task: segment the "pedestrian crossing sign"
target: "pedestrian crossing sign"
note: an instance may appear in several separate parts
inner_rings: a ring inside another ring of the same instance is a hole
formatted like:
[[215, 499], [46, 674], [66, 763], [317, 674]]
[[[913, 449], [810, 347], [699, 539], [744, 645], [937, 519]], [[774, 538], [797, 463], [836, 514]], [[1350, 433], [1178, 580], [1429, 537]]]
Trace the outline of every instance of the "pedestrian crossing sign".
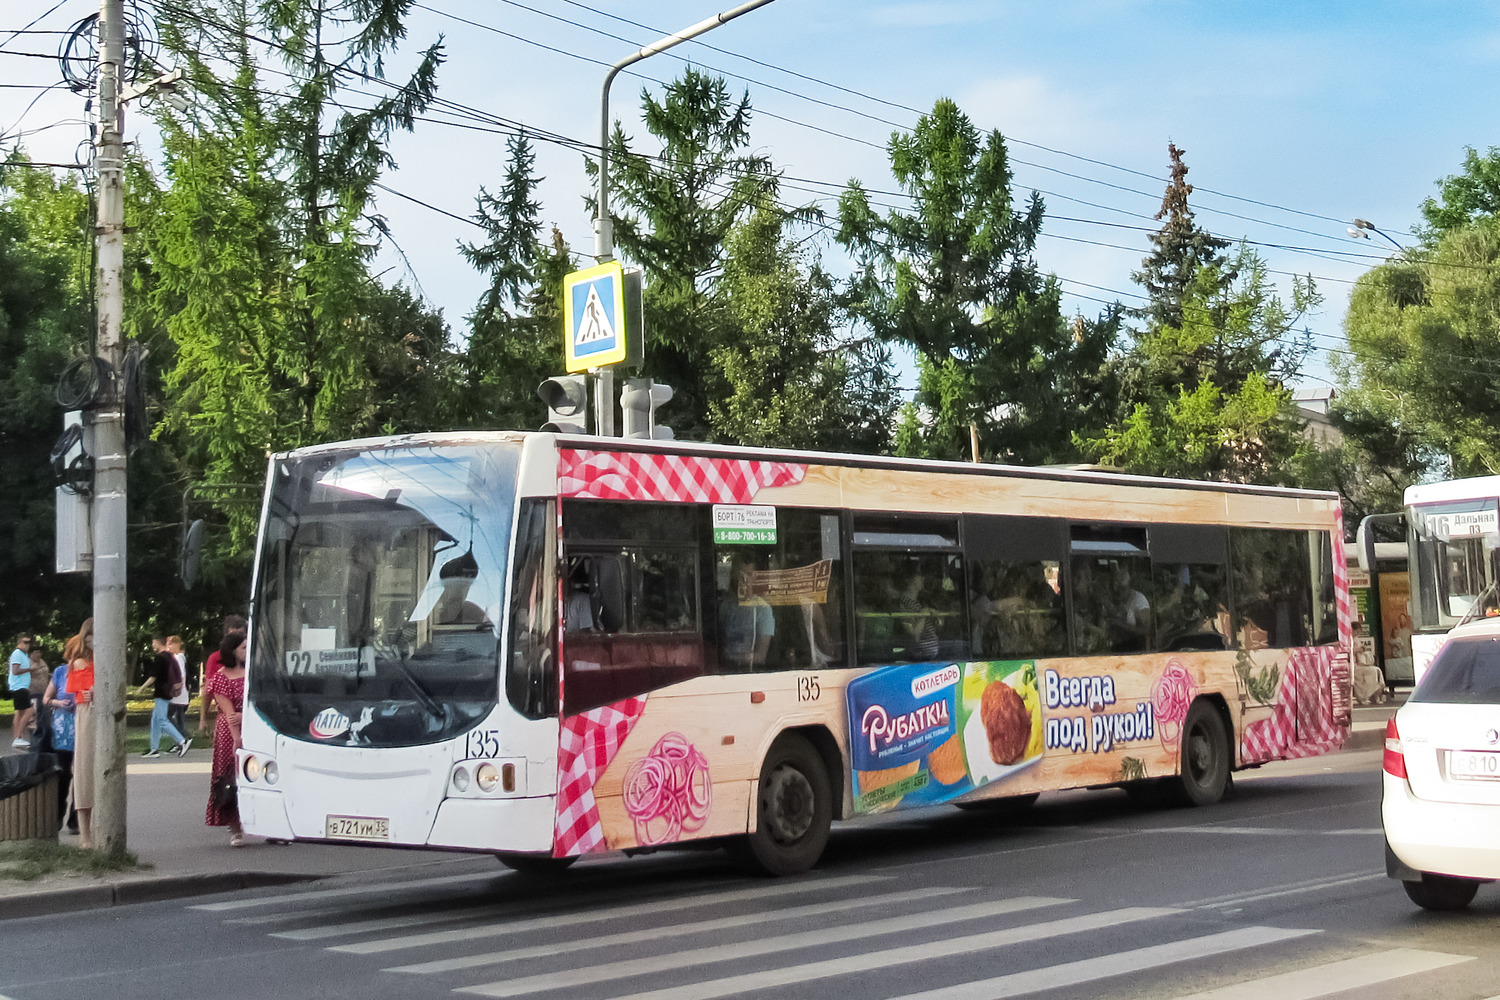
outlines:
[[565, 368], [569, 373], [630, 361], [632, 341], [639, 337], [638, 330], [632, 328], [632, 314], [639, 312], [627, 308], [627, 273], [617, 260], [571, 273], [564, 278], [565, 352]]

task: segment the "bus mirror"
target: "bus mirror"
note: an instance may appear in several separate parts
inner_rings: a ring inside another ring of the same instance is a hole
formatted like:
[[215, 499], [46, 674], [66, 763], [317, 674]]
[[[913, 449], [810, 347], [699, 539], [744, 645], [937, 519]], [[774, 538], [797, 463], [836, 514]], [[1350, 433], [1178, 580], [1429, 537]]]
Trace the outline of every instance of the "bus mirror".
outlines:
[[1376, 542], [1374, 528], [1382, 524], [1398, 524], [1405, 518], [1404, 513], [1369, 514], [1361, 520], [1356, 535], [1357, 560], [1360, 569], [1368, 573], [1374, 572], [1377, 564], [1375, 546]]

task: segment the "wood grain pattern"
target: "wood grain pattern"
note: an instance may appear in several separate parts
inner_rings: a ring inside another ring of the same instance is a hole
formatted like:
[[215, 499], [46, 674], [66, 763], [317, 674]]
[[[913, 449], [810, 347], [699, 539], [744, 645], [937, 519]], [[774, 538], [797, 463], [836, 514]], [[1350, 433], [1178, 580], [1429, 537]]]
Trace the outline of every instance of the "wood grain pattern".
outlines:
[[926, 511], [945, 513], [986, 513], [1137, 522], [1168, 522], [1192, 524], [1236, 523], [1257, 526], [1330, 529], [1337, 501], [1302, 497], [1247, 494], [1149, 485], [1129, 486], [1083, 480], [1053, 480], [851, 467], [810, 466], [802, 483], [760, 490], [755, 502], [791, 506], [842, 507], [867, 510]]

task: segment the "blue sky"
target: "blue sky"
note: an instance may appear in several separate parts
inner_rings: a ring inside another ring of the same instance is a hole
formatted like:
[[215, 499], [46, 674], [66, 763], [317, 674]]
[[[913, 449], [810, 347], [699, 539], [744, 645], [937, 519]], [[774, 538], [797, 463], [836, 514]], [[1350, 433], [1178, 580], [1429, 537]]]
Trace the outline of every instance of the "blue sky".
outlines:
[[[758, 108], [753, 142], [790, 176], [786, 201], [830, 200], [851, 176], [876, 189], [893, 189], [882, 148], [895, 123], [908, 126], [940, 96], [953, 97], [981, 128], [997, 128], [1010, 140], [1019, 188], [1043, 190], [1049, 216], [1038, 249], [1039, 265], [1065, 279], [1067, 309], [1095, 314], [1105, 299], [1133, 303], [1130, 272], [1139, 265], [1165, 183], [1168, 140], [1186, 149], [1199, 221], [1220, 235], [1257, 241], [1274, 271], [1314, 274], [1327, 302], [1308, 322], [1316, 337], [1310, 377], [1327, 378], [1328, 351], [1338, 349], [1349, 283], [1391, 245], [1350, 239], [1344, 229], [1355, 216], [1370, 220], [1403, 243], [1436, 179], [1459, 169], [1465, 144], [1485, 148], [1498, 139], [1493, 89], [1500, 62], [1500, 7], [1485, 3], [1009, 2], [832, 3], [827, 0], [778, 0], [705, 36], [722, 53], [688, 44], [673, 51], [727, 74]], [[444, 34], [448, 49], [440, 96], [551, 133], [589, 141], [597, 134], [601, 69], [658, 35], [609, 17], [629, 18], [666, 34], [734, 3], [519, 0], [426, 0], [409, 18], [410, 52], [389, 65], [395, 78], [418, 47]], [[461, 216], [470, 215], [478, 186], [500, 184], [505, 137], [424, 122], [393, 145], [399, 169], [384, 180], [389, 186]], [[386, 251], [380, 265], [423, 291], [458, 331], [484, 285], [454, 249], [479, 230], [397, 197], [382, 195], [380, 206], [412, 266]], [[593, 248], [581, 156], [574, 149], [537, 142], [543, 214], [582, 253]], [[639, 90], [681, 73], [682, 61], [660, 54], [616, 80], [612, 110], [636, 136]], [[57, 36], [4, 37], [50, 9], [57, 0], [7, 0], [0, 15], [0, 49], [50, 53]], [[25, 137], [34, 157], [68, 159], [85, 133], [80, 125], [62, 125]], [[0, 54], [0, 83], [51, 83], [58, 77], [55, 62]], [[82, 100], [54, 90], [25, 116], [24, 130], [79, 116]], [[35, 28], [64, 28], [97, 8], [84, 0], [67, 0]], [[0, 88], [0, 128], [8, 131], [35, 92]], [[137, 115], [130, 130], [149, 148], [150, 124]], [[455, 14], [531, 42], [458, 22]], [[838, 248], [824, 247], [831, 268], [838, 270]], [[834, 84], [843, 90], [784, 73], [780, 68]]]

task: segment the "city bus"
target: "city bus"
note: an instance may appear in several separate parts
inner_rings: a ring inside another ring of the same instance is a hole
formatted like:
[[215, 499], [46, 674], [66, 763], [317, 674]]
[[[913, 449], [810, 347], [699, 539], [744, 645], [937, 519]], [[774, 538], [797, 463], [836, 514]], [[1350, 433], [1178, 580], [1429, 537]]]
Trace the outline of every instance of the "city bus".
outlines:
[[1222, 797], [1233, 770], [1337, 749], [1349, 733], [1351, 613], [1336, 494], [1071, 471], [534, 433], [473, 432], [377, 438], [272, 455], [256, 552], [238, 803], [245, 830], [268, 838], [486, 852], [517, 869], [549, 872], [595, 852], [721, 845], [768, 874], [800, 873], [818, 862], [834, 820], [947, 803], [970, 808], [1014, 808], [1051, 789], [1118, 785], [1141, 797], [1207, 805]]
[[1497, 551], [1500, 547], [1500, 475], [1416, 485], [1406, 488], [1404, 499], [1408, 532], [1413, 612], [1409, 625], [1413, 662], [1413, 682], [1419, 681], [1449, 632], [1469, 613], [1477, 597], [1497, 583]]

